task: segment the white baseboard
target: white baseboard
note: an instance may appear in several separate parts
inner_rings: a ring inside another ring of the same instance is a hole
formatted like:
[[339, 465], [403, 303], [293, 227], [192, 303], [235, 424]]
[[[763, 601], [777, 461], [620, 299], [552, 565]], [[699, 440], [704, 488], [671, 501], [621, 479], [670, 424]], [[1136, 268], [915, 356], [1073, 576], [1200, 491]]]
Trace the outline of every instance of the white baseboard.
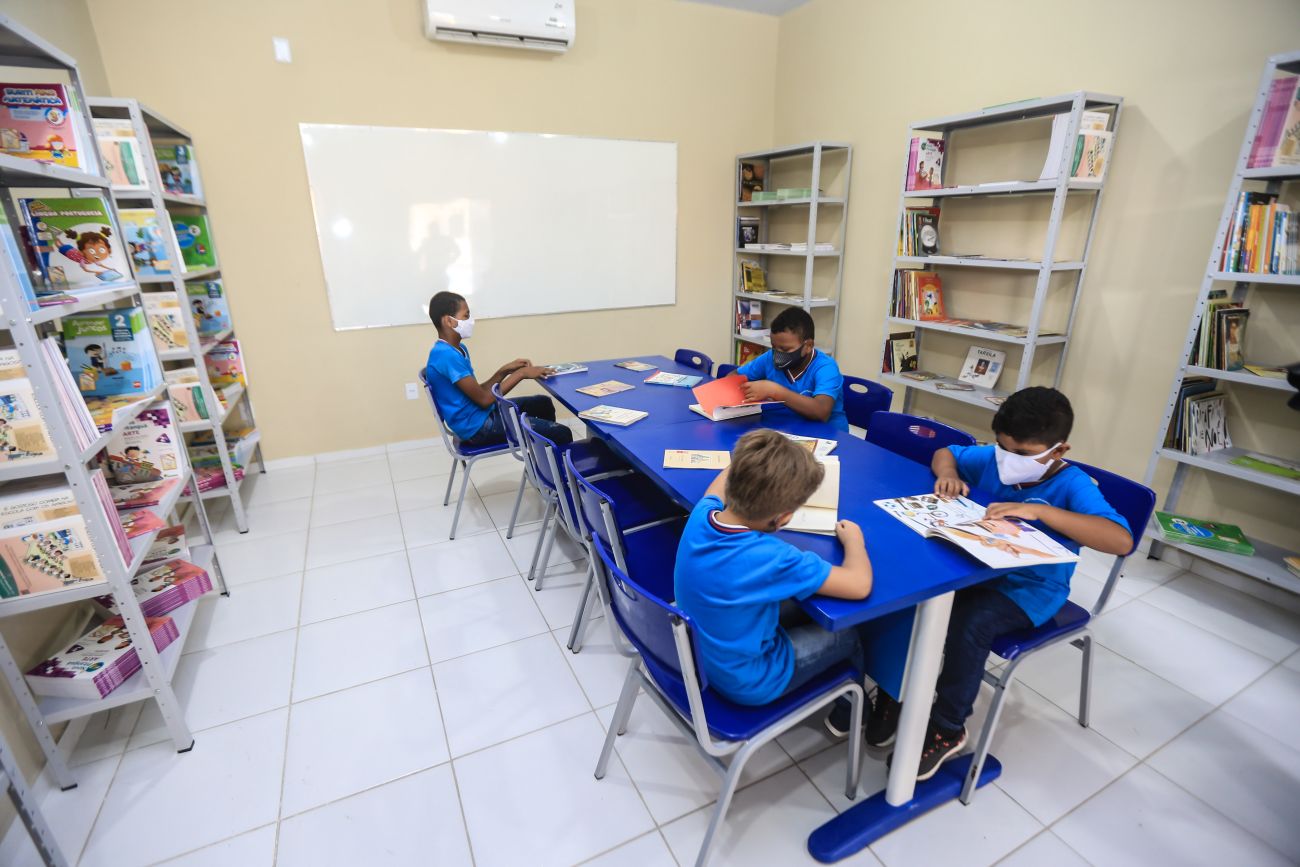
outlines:
[[265, 462], [265, 468], [268, 472], [305, 466], [314, 466], [316, 462], [315, 456], [309, 455], [276, 459]]
[[[1221, 566], [1185, 551], [1165, 545], [1158, 559], [1206, 579], [1253, 597], [1287, 611], [1300, 615], [1300, 595], [1267, 582]], [[1149, 550], [1151, 540], [1146, 538], [1140, 547]]]
[[322, 453], [315, 455], [315, 461], [319, 464], [361, 459], [387, 455], [387, 447], [382, 445], [365, 448]]

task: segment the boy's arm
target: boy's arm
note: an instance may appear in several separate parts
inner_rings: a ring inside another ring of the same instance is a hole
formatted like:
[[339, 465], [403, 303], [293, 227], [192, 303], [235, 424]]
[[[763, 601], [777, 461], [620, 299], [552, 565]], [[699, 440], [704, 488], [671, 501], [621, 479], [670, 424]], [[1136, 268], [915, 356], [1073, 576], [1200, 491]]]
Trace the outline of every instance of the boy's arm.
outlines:
[[492, 385], [503, 382], [509, 374], [530, 365], [529, 359], [518, 358], [504, 365], [487, 380], [481, 384], [490, 390]]
[[704, 496], [714, 496], [721, 500], [725, 503], [725, 491], [726, 479], [729, 471], [729, 467], [723, 469], [710, 484], [706, 491]]
[[767, 400], [782, 401], [788, 407], [802, 416], [817, 421], [827, 421], [834, 409], [835, 398], [829, 394], [806, 395], [800, 394], [773, 381], [764, 379], [750, 381], [742, 387], [748, 401]]
[[521, 382], [525, 380], [535, 380], [549, 377], [553, 372], [552, 368], [527, 365], [518, 368], [507, 374], [502, 381], [500, 390], [503, 395], [507, 394]]
[[1132, 536], [1124, 527], [1105, 517], [1080, 513], [1041, 503], [994, 503], [988, 507], [987, 516], [991, 518], [1006, 517], [1017, 517], [1027, 520], [1040, 521], [1057, 532], [1067, 536], [1081, 545], [1109, 554], [1120, 555], [1125, 554], [1132, 548]]
[[842, 520], [837, 523], [836, 534], [845, 548], [845, 557], [842, 565], [832, 567], [829, 575], [817, 592], [831, 597], [856, 600], [862, 599], [870, 594], [873, 584], [872, 567], [866, 551], [864, 538], [860, 527], [852, 521]]
[[969, 492], [969, 486], [961, 479], [956, 459], [952, 452], [944, 446], [935, 451], [932, 458], [931, 468], [936, 477], [935, 492], [938, 496], [947, 499], [959, 496], [966, 496]]

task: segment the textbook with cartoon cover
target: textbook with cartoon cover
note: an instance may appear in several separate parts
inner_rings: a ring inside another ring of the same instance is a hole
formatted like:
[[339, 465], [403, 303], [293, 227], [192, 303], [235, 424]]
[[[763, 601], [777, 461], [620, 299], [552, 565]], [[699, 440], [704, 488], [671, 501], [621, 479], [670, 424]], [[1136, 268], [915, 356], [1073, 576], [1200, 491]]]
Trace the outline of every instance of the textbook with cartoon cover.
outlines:
[[986, 508], [964, 497], [957, 497], [946, 500], [933, 493], [905, 497], [874, 501], [877, 505], [915, 531], [928, 538], [940, 538], [951, 542], [990, 567], [998, 569], [1078, 562], [1078, 556], [1048, 535], [1022, 519], [1013, 517], [986, 518]]

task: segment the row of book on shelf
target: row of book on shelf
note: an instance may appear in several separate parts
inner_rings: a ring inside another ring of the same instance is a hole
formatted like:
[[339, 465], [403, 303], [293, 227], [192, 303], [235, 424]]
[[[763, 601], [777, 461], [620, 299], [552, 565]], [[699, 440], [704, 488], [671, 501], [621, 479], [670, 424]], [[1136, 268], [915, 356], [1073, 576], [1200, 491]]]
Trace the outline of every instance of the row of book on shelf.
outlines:
[[1300, 76], [1290, 72], [1279, 71], [1271, 81], [1263, 112], [1248, 158], [1248, 168], [1268, 168], [1278, 166], [1300, 166]]
[[[956, 378], [920, 369], [917, 343], [915, 331], [889, 333], [886, 339], [882, 364], [882, 373], [895, 375], [921, 383], [931, 382], [937, 391], [972, 392], [978, 389], [994, 389], [1005, 366], [1006, 353], [1000, 350], [977, 346], [971, 346], [960, 371]], [[984, 399], [997, 406], [1006, 398], [996, 395], [987, 395]]]
[[1225, 272], [1282, 275], [1300, 274], [1300, 222], [1291, 206], [1279, 202], [1277, 194], [1243, 191], [1238, 196], [1221, 258], [1220, 270]]
[[808, 299], [801, 293], [793, 293], [777, 289], [768, 285], [765, 271], [758, 262], [750, 260], [741, 260], [740, 265], [740, 278], [738, 290], [747, 294], [760, 295], [775, 301], [783, 301], [789, 303], [798, 303], [807, 300], [816, 303], [823, 303], [831, 300], [825, 296], [813, 295]]
[[1285, 371], [1283, 367], [1247, 363], [1246, 340], [1250, 311], [1243, 302], [1231, 299], [1224, 290], [1213, 290], [1208, 297], [1195, 340], [1188, 359], [1190, 365], [1228, 371], [1243, 371], [1266, 378], [1285, 379]]
[[[1024, 326], [992, 320], [954, 318], [947, 315], [941, 276], [935, 272], [900, 268], [895, 274], [890, 313], [892, 317], [910, 320], [936, 323], [994, 333], [1008, 337], [1023, 338], [1029, 336], [1029, 329]], [[1060, 332], [1039, 331], [1039, 337], [1054, 336]]]

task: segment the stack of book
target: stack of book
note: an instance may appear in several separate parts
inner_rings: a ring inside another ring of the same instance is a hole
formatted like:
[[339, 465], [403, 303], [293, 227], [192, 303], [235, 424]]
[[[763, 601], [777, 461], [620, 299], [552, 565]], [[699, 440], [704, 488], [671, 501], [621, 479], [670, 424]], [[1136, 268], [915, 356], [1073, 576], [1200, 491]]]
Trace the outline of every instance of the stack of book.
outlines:
[[1231, 447], [1231, 442], [1226, 423], [1226, 399], [1223, 393], [1215, 390], [1214, 381], [1205, 377], [1189, 377], [1183, 381], [1177, 399], [1175, 412], [1165, 439], [1165, 447], [1179, 450], [1191, 455], [1203, 454]]
[[51, 371], [57, 395], [64, 417], [72, 421], [72, 430], [79, 449], [86, 449], [98, 438], [100, 431], [97, 420], [78, 388], [67, 365], [56, 338], [51, 336], [41, 340], [40, 348], [47, 370]]
[[65, 485], [37, 481], [9, 485], [0, 496], [0, 599], [48, 592], [105, 581], [105, 577], [95, 551], [90, 542], [85, 522], [70, 488]]
[[[815, 242], [812, 246], [812, 251], [816, 253], [827, 253], [834, 252], [834, 245], [829, 242]], [[793, 242], [785, 246], [793, 253], [807, 253], [810, 245], [806, 242]]]
[[[212, 582], [207, 572], [198, 566], [183, 559], [173, 559], [138, 575], [131, 582], [136, 599], [145, 617], [160, 617], [203, 595], [212, 589]], [[111, 595], [96, 598], [100, 604], [115, 614], [118, 610]]]
[[191, 554], [187, 541], [184, 525], [177, 525], [161, 529], [142, 560], [142, 569], [164, 562], [175, 559], [189, 559]]
[[907, 270], [897, 270], [895, 274], [891, 315], [900, 318], [925, 321], [942, 320], [946, 315], [940, 275], [929, 271]]
[[164, 382], [161, 368], [150, 336], [145, 313], [142, 308], [132, 307], [72, 314], [63, 320], [64, 347], [67, 357], [67, 364], [77, 381], [80, 393], [85, 397], [129, 396], [149, 393]]
[[1281, 72], [1271, 82], [1269, 94], [1248, 160], [1248, 168], [1265, 168], [1277, 166], [1300, 166], [1300, 77], [1292, 73]]
[[939, 241], [938, 226], [940, 211], [939, 207], [910, 207], [905, 209], [901, 223], [896, 255], [913, 257], [937, 255], [939, 250]]
[[916, 371], [918, 364], [918, 358], [914, 331], [890, 334], [886, 341], [882, 366], [882, 372], [899, 374], [909, 371]]
[[[123, 619], [119, 616], [108, 619], [93, 628], [60, 653], [40, 663], [26, 674], [26, 680], [33, 694], [91, 700], [107, 696], [124, 683], [142, 667]], [[154, 617], [145, 619], [156, 649], [160, 652], [179, 637], [179, 630], [171, 617]]]
[[1245, 335], [1250, 311], [1240, 302], [1232, 301], [1222, 289], [1210, 293], [1199, 328], [1197, 338], [1189, 359], [1189, 364], [1223, 370], [1241, 370], [1245, 365]]
[[1290, 205], [1279, 203], [1277, 194], [1242, 191], [1239, 195], [1221, 260], [1221, 270], [1225, 272], [1287, 275], [1300, 273], [1300, 222]]

